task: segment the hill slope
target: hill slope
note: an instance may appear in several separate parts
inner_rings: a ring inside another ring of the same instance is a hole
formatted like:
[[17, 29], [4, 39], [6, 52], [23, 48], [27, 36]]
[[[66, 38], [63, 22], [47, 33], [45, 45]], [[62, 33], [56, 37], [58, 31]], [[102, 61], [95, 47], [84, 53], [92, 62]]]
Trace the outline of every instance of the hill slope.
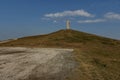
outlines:
[[85, 45], [89, 44], [90, 45], [95, 45], [97, 44], [102, 45], [100, 44], [105, 45], [117, 45], [117, 47], [119, 43], [120, 45], [120, 41], [115, 40], [107, 38], [101, 37], [94, 35], [86, 33], [73, 30], [59, 30], [59, 31], [44, 35], [32, 36], [21, 38], [20, 38], [17, 40], [16, 40], [2, 44], [0, 44], [0, 46], [25, 46], [29, 47], [27, 46], [31, 47], [29, 46], [34, 47], [80, 47], [81, 45]]
[[77, 65], [73, 72], [72, 74], [71, 72], [71, 76], [68, 77], [64, 80], [120, 80], [120, 45], [120, 41], [118, 40], [111, 39], [94, 35], [86, 33], [73, 30], [59, 30], [59, 31], [44, 35], [32, 36], [28, 37], [20, 38], [16, 40], [5, 43], [0, 44], [0, 46], [7, 46], [14, 47], [18, 46], [31, 47], [61, 47], [70, 48], [74, 48], [74, 52], [72, 55], [74, 56], [70, 57], [75, 61]]

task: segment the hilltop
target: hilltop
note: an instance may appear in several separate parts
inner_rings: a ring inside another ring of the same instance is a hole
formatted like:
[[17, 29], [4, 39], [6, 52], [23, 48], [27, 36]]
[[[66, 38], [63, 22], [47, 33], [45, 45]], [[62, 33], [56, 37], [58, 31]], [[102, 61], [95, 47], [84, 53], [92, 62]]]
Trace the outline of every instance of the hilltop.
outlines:
[[11, 41], [3, 44], [0, 44], [0, 46], [18, 46], [33, 47], [71, 47], [76, 48], [76, 47], [78, 48], [82, 46], [83, 45], [104, 45], [115, 46], [113, 45], [119, 46], [120, 42], [120, 41], [119, 41], [112, 39], [107, 38], [98, 36], [97, 35], [89, 34], [87, 33], [74, 30], [61, 30], [48, 34], [42, 35], [32, 36], [20, 38], [16, 40]]

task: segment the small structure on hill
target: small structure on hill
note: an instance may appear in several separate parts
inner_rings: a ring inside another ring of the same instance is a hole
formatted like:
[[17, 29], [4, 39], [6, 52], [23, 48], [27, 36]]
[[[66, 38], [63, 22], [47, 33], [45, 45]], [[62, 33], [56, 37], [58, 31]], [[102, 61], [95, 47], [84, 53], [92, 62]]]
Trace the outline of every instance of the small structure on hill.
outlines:
[[68, 19], [66, 22], [66, 29], [69, 30], [70, 28], [70, 21]]

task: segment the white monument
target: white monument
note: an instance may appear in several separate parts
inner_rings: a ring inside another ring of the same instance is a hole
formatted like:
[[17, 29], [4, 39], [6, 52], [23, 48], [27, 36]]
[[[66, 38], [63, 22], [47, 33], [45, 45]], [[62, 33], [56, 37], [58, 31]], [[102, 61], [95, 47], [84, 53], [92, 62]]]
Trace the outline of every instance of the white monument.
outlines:
[[66, 29], [68, 29], [69, 31], [70, 27], [70, 21], [68, 19], [66, 22]]

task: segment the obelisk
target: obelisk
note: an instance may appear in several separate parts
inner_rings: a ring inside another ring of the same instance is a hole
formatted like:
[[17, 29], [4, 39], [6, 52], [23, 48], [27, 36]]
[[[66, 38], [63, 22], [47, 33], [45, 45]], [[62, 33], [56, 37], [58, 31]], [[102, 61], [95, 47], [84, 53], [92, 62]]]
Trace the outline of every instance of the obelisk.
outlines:
[[66, 29], [69, 30], [70, 28], [70, 21], [68, 19], [66, 22]]

